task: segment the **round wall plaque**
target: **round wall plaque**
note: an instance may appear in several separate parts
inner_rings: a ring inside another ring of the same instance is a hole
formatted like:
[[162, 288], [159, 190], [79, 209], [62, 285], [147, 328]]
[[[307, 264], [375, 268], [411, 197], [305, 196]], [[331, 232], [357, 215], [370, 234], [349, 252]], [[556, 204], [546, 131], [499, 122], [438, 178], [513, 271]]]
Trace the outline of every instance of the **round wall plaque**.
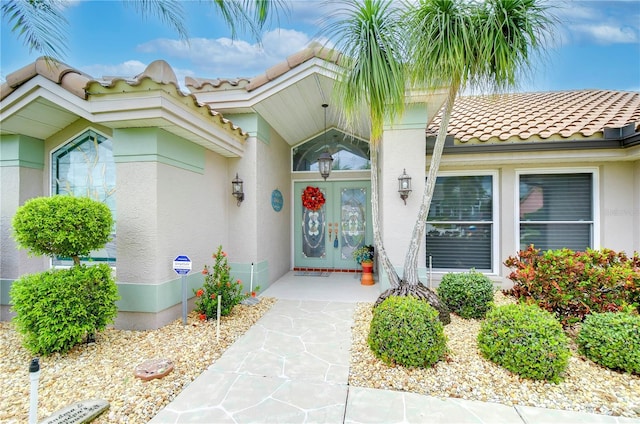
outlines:
[[274, 189], [272, 193], [271, 198], [271, 202], [273, 209], [277, 212], [281, 211], [281, 210], [283, 206], [283, 196], [281, 192], [277, 189]]

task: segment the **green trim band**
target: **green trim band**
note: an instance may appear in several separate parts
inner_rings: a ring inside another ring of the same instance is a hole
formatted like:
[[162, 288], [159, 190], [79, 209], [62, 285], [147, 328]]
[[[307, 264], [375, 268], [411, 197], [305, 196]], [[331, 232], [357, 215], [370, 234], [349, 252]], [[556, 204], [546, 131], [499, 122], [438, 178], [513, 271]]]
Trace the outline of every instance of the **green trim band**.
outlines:
[[45, 157], [44, 150], [44, 144], [41, 140], [21, 135], [5, 135], [0, 137], [0, 167], [22, 167], [40, 170], [44, 170], [44, 161]]
[[[160, 284], [149, 284], [117, 282], [118, 292], [121, 299], [116, 302], [119, 312], [153, 313], [157, 313], [182, 303], [182, 276]], [[249, 292], [251, 284], [251, 264], [238, 263], [230, 265], [232, 278], [241, 280], [244, 292]], [[254, 265], [253, 278], [253, 289], [259, 286], [263, 291], [268, 284], [268, 262], [262, 262]], [[192, 270], [185, 278], [187, 289], [187, 298], [191, 299], [194, 295], [194, 291], [203, 286], [204, 276], [197, 270]], [[6, 279], [0, 279], [0, 305], [10, 305], [9, 291], [14, 280]]]
[[114, 161], [118, 163], [135, 162], [157, 162], [203, 174], [205, 166], [205, 148], [161, 129], [155, 128], [135, 128], [131, 129], [115, 129], [113, 136]]

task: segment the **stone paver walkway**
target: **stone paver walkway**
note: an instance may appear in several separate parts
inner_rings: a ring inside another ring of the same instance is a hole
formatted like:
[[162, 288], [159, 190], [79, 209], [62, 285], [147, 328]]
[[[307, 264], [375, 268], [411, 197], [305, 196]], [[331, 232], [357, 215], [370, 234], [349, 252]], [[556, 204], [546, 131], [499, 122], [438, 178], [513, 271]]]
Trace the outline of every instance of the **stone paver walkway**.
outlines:
[[[348, 386], [351, 337], [355, 302], [378, 296], [368, 288], [358, 291], [359, 282], [350, 277], [294, 279], [289, 273], [278, 286], [269, 288], [263, 295], [278, 297], [278, 302], [213, 364], [152, 419], [150, 423], [379, 423], [383, 424], [402, 423], [505, 423], [528, 424], [563, 423], [640, 424], [640, 420], [634, 419], [521, 406], [511, 407], [502, 404], [454, 399], [442, 399], [410, 393], [353, 387]], [[345, 295], [342, 301], [329, 300], [333, 292]], [[340, 291], [334, 290], [336, 284], [344, 285]], [[324, 285], [324, 290], [318, 289], [318, 285]], [[292, 299], [298, 296], [303, 300]]]
[[263, 318], [225, 352], [223, 356], [200, 376], [170, 404], [153, 419], [151, 423], [184, 422], [214, 423], [253, 422], [314, 422], [335, 423], [343, 421], [347, 396], [352, 321], [355, 304], [312, 301], [279, 300]]

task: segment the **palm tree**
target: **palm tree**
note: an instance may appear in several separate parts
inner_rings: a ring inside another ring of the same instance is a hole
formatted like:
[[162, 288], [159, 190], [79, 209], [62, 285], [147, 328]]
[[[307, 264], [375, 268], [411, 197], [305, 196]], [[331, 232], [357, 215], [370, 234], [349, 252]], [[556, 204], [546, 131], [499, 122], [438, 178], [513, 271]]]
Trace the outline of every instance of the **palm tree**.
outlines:
[[417, 269], [418, 251], [422, 240], [445, 141], [447, 129], [457, 94], [464, 88], [487, 88], [500, 92], [516, 87], [519, 75], [530, 70], [537, 53], [544, 51], [544, 41], [553, 29], [555, 18], [548, 13], [549, 7], [541, 4], [539, 0], [488, 0], [482, 3], [451, 0], [421, 0], [409, 6], [406, 17], [410, 31], [408, 36], [412, 69], [411, 74], [413, 84], [432, 88], [447, 87], [448, 92], [443, 108], [442, 117], [433, 152], [421, 204], [413, 231], [403, 270], [405, 283], [414, 287], [419, 285]]
[[379, 261], [394, 287], [400, 284], [400, 279], [391, 262], [384, 248], [380, 232], [378, 200], [378, 156], [385, 120], [392, 121], [403, 112], [405, 89], [407, 78], [402, 41], [402, 15], [391, 0], [348, 0], [332, 14], [333, 21], [328, 24], [324, 30], [328, 37], [336, 40], [336, 49], [346, 56], [343, 73], [338, 80], [334, 94], [346, 117], [347, 123], [353, 124], [360, 118], [359, 111], [366, 107], [370, 121], [371, 200], [374, 242]]
[[[0, 8], [4, 20], [12, 26], [12, 32], [27, 45], [30, 51], [35, 51], [50, 59], [59, 59], [66, 53], [66, 28], [68, 23], [63, 13], [67, 0], [5, 0]], [[283, 0], [209, 0], [211, 4], [215, 6], [231, 30], [232, 38], [236, 37], [238, 28], [247, 28], [259, 41], [262, 28], [273, 14], [277, 14], [278, 9], [286, 9]], [[155, 15], [178, 33], [180, 39], [188, 41], [188, 32], [184, 25], [185, 17], [182, 2], [173, 0], [130, 0], [122, 2], [133, 7], [144, 16], [151, 14]]]
[[[435, 293], [419, 282], [417, 260], [442, 154], [448, 124], [456, 97], [462, 88], [490, 86], [495, 89], [504, 90], [514, 86], [519, 72], [529, 67], [536, 51], [542, 48], [542, 41], [551, 28], [554, 19], [545, 15], [547, 8], [539, 4], [537, 0], [488, 0], [482, 3], [459, 0], [419, 0], [413, 3], [406, 2], [402, 14], [388, 0], [366, 0], [361, 3], [351, 0], [341, 12], [341, 19], [328, 26], [328, 34], [338, 39], [335, 46], [347, 56], [344, 74], [337, 84], [337, 91], [348, 121], [353, 119], [359, 107], [364, 106], [369, 109], [371, 124], [371, 152], [372, 214], [375, 244], [384, 269], [390, 279], [391, 288], [379, 296], [376, 306], [390, 295], [413, 295], [426, 300], [439, 310], [441, 320], [448, 324], [450, 317]], [[418, 216], [405, 260], [402, 279], [397, 275], [383, 247], [378, 224], [378, 206], [377, 157], [384, 119], [392, 121], [404, 110], [406, 71], [409, 76], [409, 86], [432, 89], [448, 88], [448, 93]]]

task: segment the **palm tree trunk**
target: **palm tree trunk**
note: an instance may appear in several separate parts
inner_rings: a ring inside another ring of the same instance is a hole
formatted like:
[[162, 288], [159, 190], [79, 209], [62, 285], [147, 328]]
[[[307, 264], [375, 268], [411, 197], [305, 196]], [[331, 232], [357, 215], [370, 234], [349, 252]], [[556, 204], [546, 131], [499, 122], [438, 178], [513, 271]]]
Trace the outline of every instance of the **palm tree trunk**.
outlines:
[[376, 140], [371, 140], [370, 147], [371, 171], [371, 193], [372, 215], [372, 220], [374, 243], [379, 263], [389, 279], [391, 287], [398, 287], [400, 283], [400, 278], [392, 264], [384, 248], [380, 231], [379, 220], [378, 185], [378, 150], [380, 143]]
[[450, 86], [447, 98], [445, 102], [443, 114], [431, 159], [428, 176], [423, 193], [422, 201], [414, 228], [405, 260], [403, 272], [403, 282], [412, 285], [416, 285], [419, 283], [418, 270], [418, 254], [423, 240], [427, 217], [429, 212], [430, 205], [435, 188], [436, 180], [446, 139], [448, 125], [459, 87], [459, 83], [455, 82]]

